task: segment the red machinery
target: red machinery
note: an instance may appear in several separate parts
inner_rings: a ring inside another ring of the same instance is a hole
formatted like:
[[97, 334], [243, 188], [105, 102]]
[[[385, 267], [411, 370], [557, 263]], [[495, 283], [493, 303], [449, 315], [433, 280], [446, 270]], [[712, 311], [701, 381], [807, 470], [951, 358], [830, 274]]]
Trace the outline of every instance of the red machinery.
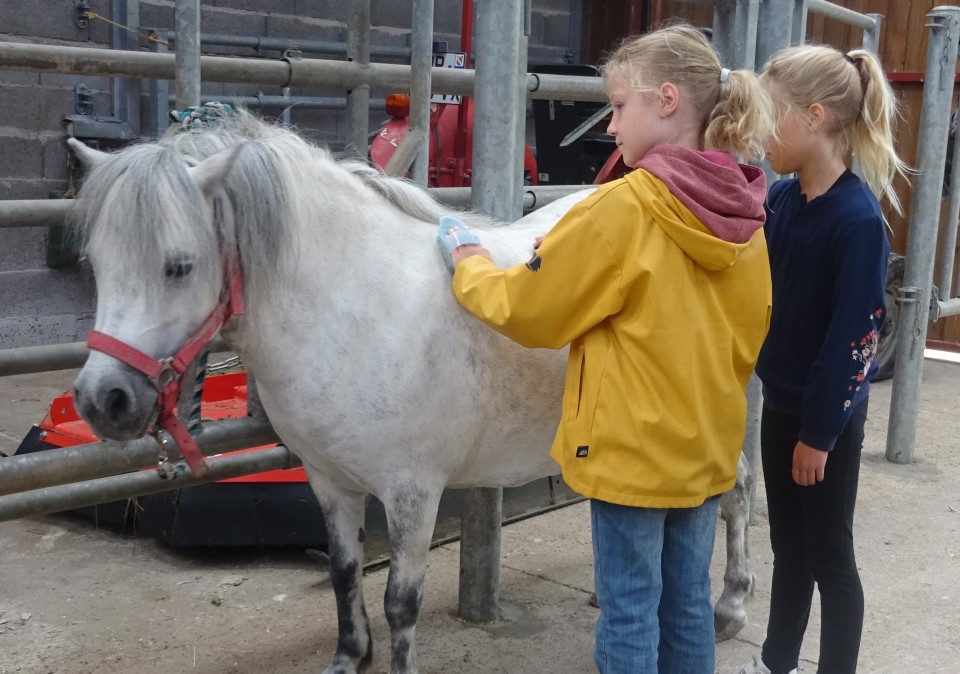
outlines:
[[[471, 185], [473, 134], [473, 100], [468, 97], [446, 97], [436, 97], [431, 105], [428, 180], [428, 187], [464, 187]], [[387, 96], [386, 110], [391, 117], [372, 140], [370, 148], [370, 160], [382, 170], [409, 129], [409, 96], [405, 94], [392, 94]], [[467, 67], [472, 45], [473, 0], [464, 0], [462, 10], [461, 33], [461, 48], [462, 62], [455, 67]], [[537, 164], [531, 149], [525, 145], [524, 154], [524, 179], [526, 184], [538, 185]]]

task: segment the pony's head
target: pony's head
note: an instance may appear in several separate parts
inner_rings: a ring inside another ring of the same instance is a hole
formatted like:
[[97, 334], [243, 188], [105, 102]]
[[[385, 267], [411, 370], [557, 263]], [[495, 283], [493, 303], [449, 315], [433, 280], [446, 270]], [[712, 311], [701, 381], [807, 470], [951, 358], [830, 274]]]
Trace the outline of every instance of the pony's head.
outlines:
[[[173, 356], [217, 307], [224, 285], [223, 242], [235, 240], [232, 232], [221, 231], [233, 221], [229, 214], [218, 212], [229, 202], [213, 198], [235, 161], [238, 145], [199, 161], [188, 162], [182, 154], [163, 144], [140, 144], [113, 154], [99, 152], [71, 139], [71, 146], [89, 173], [76, 205], [73, 226], [97, 281], [96, 331], [117, 339], [157, 360]], [[93, 350], [75, 382], [74, 398], [77, 410], [99, 436], [122, 441], [143, 435], [155, 418], [158, 388], [143, 374], [111, 355]]]

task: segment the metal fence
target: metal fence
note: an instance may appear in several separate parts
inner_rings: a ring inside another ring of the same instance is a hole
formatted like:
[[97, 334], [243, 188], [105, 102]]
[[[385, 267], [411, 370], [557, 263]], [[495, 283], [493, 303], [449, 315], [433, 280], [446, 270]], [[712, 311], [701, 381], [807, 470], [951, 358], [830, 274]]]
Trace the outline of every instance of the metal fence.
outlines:
[[[369, 0], [360, 0], [346, 49], [353, 61], [307, 59], [288, 54], [278, 60], [200, 56], [202, 37], [195, 13], [199, 0], [177, 0], [176, 54], [110, 50], [0, 42], [0, 69], [175, 79], [177, 107], [200, 104], [199, 81], [242, 82], [282, 86], [314, 85], [352, 91], [346, 102], [350, 127], [348, 144], [357, 149], [366, 145], [370, 90], [379, 89], [410, 89], [413, 95], [409, 152], [391, 170], [403, 174], [412, 162], [413, 179], [426, 182], [425, 153], [430, 92], [475, 96], [477, 134], [493, 151], [475, 150], [473, 190], [435, 190], [439, 198], [463, 204], [470, 197], [473, 208], [505, 220], [515, 219], [524, 209], [584, 187], [522, 188], [522, 110], [527, 98], [603, 101], [606, 97], [598, 78], [523, 73], [526, 43], [523, 4], [505, 0], [487, 0], [477, 5], [477, 62], [486, 64], [480, 76], [473, 70], [432, 68], [428, 58], [433, 12], [433, 0], [415, 0], [411, 65], [370, 63]], [[960, 313], [960, 300], [932, 301], [928, 317], [927, 300], [931, 295], [938, 212], [960, 20], [959, 8], [941, 7], [932, 11], [918, 166], [911, 216], [905, 284], [901, 298], [901, 319], [910, 329], [900, 330], [887, 451], [890, 461], [908, 462], [913, 454], [920, 376], [927, 320]], [[109, 473], [141, 467], [153, 451], [134, 442], [120, 447], [104, 442], [94, 459], [87, 447], [7, 460], [19, 475], [48, 474], [48, 478], [0, 482], [0, 520], [159, 490], [163, 485], [136, 472], [130, 481]], [[860, 14], [823, 0], [733, 0], [714, 3], [714, 41], [725, 63], [738, 68], [754, 68], [778, 49], [803, 40], [807, 12], [818, 13], [864, 29], [864, 47], [876, 51], [881, 17]], [[498, 553], [490, 542], [498, 539], [500, 493], [496, 489], [473, 492], [463, 522], [461, 612], [467, 619], [486, 620], [497, 611]], [[0, 375], [78, 366], [86, 354], [82, 344], [0, 351]], [[0, 202], [0, 227], [61, 225], [70, 206], [69, 201]], [[262, 454], [243, 467], [228, 456], [211, 465], [211, 480], [293, 464], [294, 460], [283, 447]], [[259, 426], [218, 422], [200, 436], [205, 449], [249, 446], [252, 433], [273, 433]], [[758, 386], [751, 392], [751, 422], [745, 449], [756, 467], [758, 451]], [[952, 252], [960, 203], [960, 180], [955, 180], [950, 197], [951, 224], [947, 228], [945, 256]], [[942, 266], [941, 289], [951, 294], [952, 255]], [[83, 448], [83, 462], [99, 464], [95, 475], [70, 468]], [[187, 477], [165, 485], [175, 489], [194, 482]], [[65, 486], [63, 478], [81, 482]]]

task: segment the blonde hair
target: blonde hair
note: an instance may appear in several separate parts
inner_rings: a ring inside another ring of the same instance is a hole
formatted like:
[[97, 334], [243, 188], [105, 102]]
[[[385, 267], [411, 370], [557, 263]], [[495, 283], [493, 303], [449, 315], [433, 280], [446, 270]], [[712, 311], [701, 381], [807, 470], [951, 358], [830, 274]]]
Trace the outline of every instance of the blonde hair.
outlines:
[[846, 55], [831, 46], [807, 45], [782, 50], [773, 55], [763, 70], [761, 81], [774, 83], [777, 96], [795, 112], [804, 115], [811, 105], [819, 103], [828, 113], [829, 130], [840, 135], [843, 152], [851, 149], [860, 166], [865, 181], [878, 198], [886, 198], [897, 213], [902, 215], [902, 206], [892, 184], [896, 174], [906, 177], [910, 169], [899, 157], [894, 146], [893, 130], [897, 117], [897, 104], [895, 96], [875, 55], [865, 50], [853, 50]]
[[717, 54], [703, 34], [689, 24], [675, 24], [651, 33], [624, 41], [602, 65], [601, 70], [604, 80], [616, 79], [638, 90], [656, 88], [667, 82], [673, 83], [691, 97], [701, 121], [701, 137], [705, 147], [726, 151], [747, 159], [760, 159], [763, 155], [765, 141], [775, 130], [775, 117], [770, 99], [754, 72], [745, 70], [725, 71]]

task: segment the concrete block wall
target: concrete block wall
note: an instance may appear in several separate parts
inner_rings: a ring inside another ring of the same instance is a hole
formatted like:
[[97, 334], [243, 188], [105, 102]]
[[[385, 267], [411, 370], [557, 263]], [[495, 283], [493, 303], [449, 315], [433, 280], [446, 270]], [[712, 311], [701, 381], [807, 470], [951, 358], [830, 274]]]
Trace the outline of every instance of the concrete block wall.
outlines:
[[[104, 77], [0, 71], [0, 200], [63, 198], [73, 187], [65, 143], [64, 116], [77, 114], [75, 88], [82, 83], [93, 97], [93, 116], [102, 119], [114, 116], [113, 79]], [[82, 340], [92, 325], [94, 310], [94, 286], [87, 269], [49, 269], [46, 264], [48, 232], [40, 228], [0, 228], [0, 348], [41, 345]], [[348, 0], [202, 0], [201, 30], [206, 33], [344, 42], [352, 3]], [[24, 42], [106, 48], [112, 47], [113, 31], [106, 22], [94, 19], [83, 29], [75, 24], [75, 3], [71, 0], [25, 3], [20, 0], [0, 0], [0, 41]], [[576, 55], [580, 36], [570, 37], [571, 8], [584, 0], [533, 0], [529, 58], [532, 63], [564, 63]], [[400, 0], [373, 0], [371, 6], [371, 45], [409, 47], [412, 2]], [[309, 139], [339, 149], [343, 146], [344, 114], [338, 110], [292, 109], [291, 120]], [[451, 50], [460, 49], [460, 0], [436, 2], [435, 39], [447, 41]], [[174, 29], [175, 0], [139, 0], [140, 28]], [[279, 88], [204, 82], [203, 95], [224, 96], [281, 95]], [[204, 53], [278, 59], [280, 53], [204, 45]], [[89, 0], [90, 11], [111, 18], [112, 0]], [[343, 92], [292, 89], [291, 96], [338, 96]], [[371, 130], [387, 118], [384, 112], [371, 111]], [[280, 109], [264, 109], [257, 112], [267, 117], [279, 117]], [[149, 49], [148, 41], [140, 39], [140, 49]], [[146, 104], [144, 86], [141, 99]]]

